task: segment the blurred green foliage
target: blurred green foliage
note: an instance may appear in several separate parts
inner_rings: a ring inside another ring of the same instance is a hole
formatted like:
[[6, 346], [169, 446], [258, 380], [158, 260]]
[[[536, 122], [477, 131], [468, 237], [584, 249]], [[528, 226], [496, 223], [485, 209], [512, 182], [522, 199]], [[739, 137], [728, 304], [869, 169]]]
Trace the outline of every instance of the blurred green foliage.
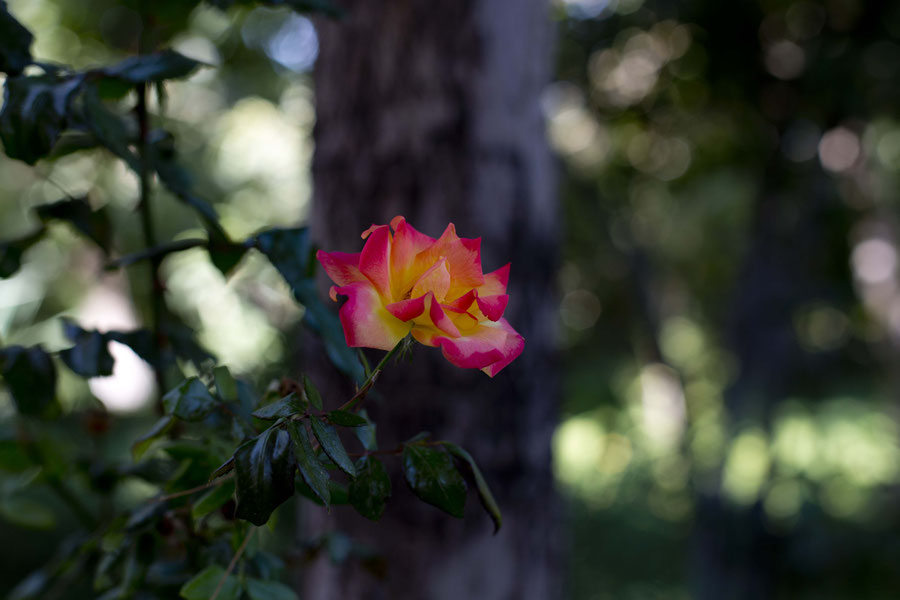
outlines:
[[555, 437], [557, 475], [570, 500], [571, 598], [889, 598], [898, 587], [896, 531], [900, 464], [895, 374], [900, 332], [895, 211], [900, 158], [900, 11], [894, 3], [807, 0], [675, 3], [647, 0], [565, 0], [554, 5], [559, 32], [556, 81], [544, 97], [550, 139], [564, 161], [563, 198], [567, 229], [560, 312], [568, 371], [564, 420]]
[[[296, 541], [291, 511], [275, 511], [298, 492], [323, 505], [348, 504], [369, 519], [378, 520], [392, 491], [384, 464], [369, 453], [403, 456], [403, 471], [415, 496], [462, 519], [468, 491], [458, 466], [472, 473], [478, 495], [499, 529], [500, 513], [472, 457], [464, 449], [418, 435], [394, 449], [378, 450], [374, 424], [359, 407], [391, 357], [410, 346], [404, 339], [372, 370], [361, 355], [347, 347], [337, 314], [318, 297], [311, 239], [304, 227], [272, 227], [272, 221], [301, 219], [305, 197], [281, 203], [279, 194], [304, 192], [302, 177], [293, 175], [305, 162], [303, 129], [311, 118], [306, 84], [299, 73], [311, 67], [318, 46], [310, 20], [292, 10], [341, 15], [327, 0], [215, 1], [215, 9], [197, 2], [96, 2], [99, 21], [79, 20], [70, 2], [0, 3], [0, 64], [5, 70], [0, 136], [6, 156], [0, 169], [18, 175], [0, 185], [0, 210], [4, 210], [0, 268], [0, 535], [25, 541], [0, 575], [0, 593], [12, 600], [68, 598], [214, 598], [221, 600], [298, 597], [278, 579], [286, 577], [285, 560], [294, 561], [293, 578], [305, 562], [326, 551], [336, 563], [352, 558], [377, 571], [380, 556], [337, 533]], [[352, 399], [331, 411], [311, 380], [279, 377], [260, 395], [251, 380], [281, 373], [279, 327], [293, 323], [301, 313], [335, 367], [360, 386]], [[202, 69], [246, 51], [254, 70], [265, 63], [277, 101], [257, 95], [260, 74], [227, 86]], [[336, 427], [356, 430], [363, 452], [348, 454]], [[65, 39], [65, 48], [32, 48], [32, 41]], [[99, 45], [85, 57], [78, 51], [94, 37]], [[245, 97], [222, 99], [246, 83]], [[277, 204], [249, 202], [249, 191]], [[241, 31], [241, 43], [226, 47], [233, 32]], [[28, 536], [26, 530], [52, 532], [47, 538]], [[220, 137], [210, 149], [201, 133]], [[290, 124], [282, 104], [297, 112]], [[246, 376], [235, 379], [228, 364]]]

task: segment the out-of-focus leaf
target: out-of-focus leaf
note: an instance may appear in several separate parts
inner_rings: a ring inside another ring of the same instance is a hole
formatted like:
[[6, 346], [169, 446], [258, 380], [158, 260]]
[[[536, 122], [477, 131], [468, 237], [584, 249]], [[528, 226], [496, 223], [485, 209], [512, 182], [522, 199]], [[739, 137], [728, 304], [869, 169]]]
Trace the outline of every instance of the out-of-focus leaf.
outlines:
[[349, 490], [349, 501], [359, 513], [370, 520], [378, 521], [384, 511], [386, 500], [391, 496], [391, 481], [382, 462], [371, 456], [364, 456], [356, 464], [357, 478], [350, 483]]
[[250, 600], [298, 600], [297, 594], [287, 586], [277, 581], [266, 581], [258, 579], [248, 578], [245, 583], [245, 588]]
[[326, 468], [320, 463], [313, 450], [304, 426], [296, 422], [290, 422], [288, 426], [288, 430], [294, 443], [294, 447], [297, 463], [302, 479], [315, 495], [327, 506], [331, 501], [331, 495], [329, 489], [330, 478]]
[[20, 239], [0, 243], [0, 277], [5, 278], [12, 276], [21, 266], [21, 262], [24, 252], [34, 244], [41, 239], [45, 231], [43, 227], [32, 233]]
[[237, 383], [227, 367], [223, 366], [218, 366], [213, 369], [213, 374], [216, 387], [217, 393], [222, 400], [226, 402], [238, 402], [238, 390]]
[[107, 332], [106, 336], [108, 340], [117, 342], [127, 346], [142, 359], [150, 365], [162, 368], [167, 365], [161, 364], [158, 349], [154, 343], [152, 331], [144, 329], [140, 329], [126, 332], [113, 331]]
[[33, 572], [18, 584], [7, 596], [7, 600], [41, 600], [53, 581], [52, 576], [47, 568], [43, 568]]
[[367, 419], [352, 412], [340, 410], [335, 410], [330, 412], [326, 415], [328, 420], [333, 424], [348, 427], [358, 427], [367, 425], [369, 423]]
[[[180, 590], [180, 597], [186, 600], [209, 600], [215, 592], [225, 574], [225, 570], [220, 565], [212, 565], [207, 567], [183, 585]], [[241, 587], [239, 579], [233, 575], [228, 575], [217, 596], [217, 600], [238, 600], [241, 594]]]
[[309, 279], [312, 273], [313, 248], [307, 227], [301, 228], [278, 228], [265, 231], [257, 235], [254, 240], [255, 246], [268, 257], [270, 261], [290, 285]]
[[0, 499], [0, 517], [18, 526], [29, 529], [42, 530], [52, 529], [56, 523], [55, 515], [51, 509], [40, 503], [20, 495], [15, 495]]
[[135, 461], [140, 460], [155, 440], [162, 436], [172, 427], [175, 422], [174, 418], [170, 414], [160, 418], [149, 431], [137, 439], [132, 446], [132, 454]]
[[319, 442], [324, 452], [339, 468], [352, 477], [356, 475], [355, 468], [342, 443], [335, 429], [318, 418], [312, 417], [310, 421], [311, 428], [316, 438]]
[[68, 320], [64, 320], [63, 327], [66, 337], [75, 344], [73, 347], [63, 350], [59, 354], [64, 363], [75, 373], [84, 377], [110, 376], [113, 372], [114, 360], [108, 349], [106, 336], [95, 330], [85, 330]]
[[111, 237], [111, 225], [105, 210], [94, 211], [85, 197], [81, 198], [73, 198], [39, 206], [35, 209], [38, 215], [44, 222], [54, 219], [66, 221], [97, 244], [105, 252], [109, 250]]
[[125, 81], [134, 84], [180, 78], [187, 76], [202, 64], [171, 49], [166, 49], [157, 52], [130, 57], [123, 60], [116, 64], [99, 70], [103, 75]]
[[234, 243], [227, 240], [216, 239], [212, 235], [208, 246], [208, 250], [212, 264], [223, 274], [226, 278], [240, 262], [248, 250], [246, 246]]
[[218, 509], [234, 496], [235, 488], [234, 481], [225, 481], [223, 484], [208, 491], [199, 499], [193, 504], [191, 512], [193, 518], [198, 519], [203, 517]]
[[498, 533], [502, 525], [502, 515], [499, 507], [484, 477], [474, 459], [467, 451], [453, 443], [447, 442], [443, 442], [443, 446], [454, 456], [464, 461], [469, 465], [476, 483], [479, 498], [486, 511], [494, 522], [494, 533]]
[[49, 355], [38, 346], [27, 348], [18, 345], [0, 349], [0, 370], [19, 412], [24, 415], [36, 416], [42, 414], [50, 407], [55, 405], [55, 396], [57, 375], [55, 366]]
[[[165, 311], [161, 326], [161, 332], [174, 355], [185, 360], [189, 360], [198, 366], [202, 366], [204, 362], [216, 360], [214, 356], [202, 348], [195, 339], [193, 330], [169, 311]], [[163, 360], [164, 364], [169, 361]]]
[[0, 135], [7, 155], [33, 165], [41, 158], [49, 154], [62, 132], [68, 125], [70, 102], [83, 83], [83, 75], [63, 76], [45, 74], [28, 77], [24, 76], [10, 77], [6, 82], [3, 108], [0, 112]]
[[274, 420], [285, 417], [289, 417], [304, 412], [306, 408], [303, 402], [295, 393], [292, 393], [275, 402], [262, 407], [251, 413], [254, 417], [265, 420]]
[[163, 514], [168, 510], [168, 506], [167, 502], [154, 502], [150, 503], [146, 503], [137, 507], [131, 514], [125, 524], [126, 531], [132, 533], [143, 530], [155, 522], [157, 518]]
[[290, 441], [292, 437], [282, 429], [270, 428], [261, 434], [256, 439], [246, 443], [235, 452], [236, 492], [237, 502], [236, 517], [246, 520], [258, 526], [264, 525], [268, 520], [273, 510], [293, 495], [295, 463]]
[[129, 167], [136, 172], [140, 170], [140, 161], [129, 145], [137, 140], [136, 124], [113, 111], [104, 104], [95, 86], [91, 85], [86, 85], [83, 92], [79, 97], [81, 101], [82, 126], [91, 132], [98, 142], [113, 154], [124, 161]]
[[163, 396], [162, 401], [166, 412], [186, 421], [199, 421], [208, 415], [216, 406], [218, 402], [210, 393], [206, 385], [198, 377], [191, 377]]
[[463, 517], [466, 498], [466, 486], [465, 481], [456, 468], [451, 457], [445, 451], [417, 444], [405, 444], [402, 458], [403, 468], [406, 480], [412, 490], [420, 499], [441, 509], [458, 519]]
[[362, 383], [365, 379], [364, 370], [358, 359], [357, 355], [347, 344], [340, 321], [333, 307], [326, 306], [319, 297], [317, 289], [313, 281], [309, 280], [292, 287], [295, 295], [305, 308], [303, 323], [321, 338], [324, 344], [327, 356], [334, 366], [358, 383]]
[[167, 139], [163, 138], [151, 146], [150, 161], [160, 180], [179, 201], [187, 205], [197, 212], [203, 220], [209, 233], [210, 243], [223, 246], [227, 246], [231, 243], [218, 221], [218, 216], [213, 207], [206, 201], [196, 195], [193, 189], [193, 182], [190, 173], [177, 161], [173, 147]]
[[314, 250], [307, 228], [268, 229], [247, 241], [262, 252], [276, 268], [289, 285], [295, 298], [306, 308], [304, 323], [323, 340], [329, 358], [335, 366], [358, 382], [364, 380], [364, 371], [354, 351], [347, 346], [341, 325], [336, 314], [320, 301], [313, 277], [315, 270]]
[[10, 14], [5, 0], [0, 0], [0, 72], [5, 72], [14, 77], [22, 72], [27, 65], [31, 64], [32, 60], [30, 49], [34, 36]]

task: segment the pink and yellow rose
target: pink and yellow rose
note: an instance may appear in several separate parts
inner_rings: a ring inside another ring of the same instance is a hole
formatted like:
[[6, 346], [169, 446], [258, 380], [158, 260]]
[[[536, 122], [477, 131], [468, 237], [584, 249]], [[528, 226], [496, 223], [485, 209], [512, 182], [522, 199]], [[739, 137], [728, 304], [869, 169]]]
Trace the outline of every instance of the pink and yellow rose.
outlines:
[[334, 301], [339, 295], [347, 298], [339, 313], [348, 346], [390, 350], [410, 332], [422, 344], [441, 348], [443, 355], [454, 365], [465, 368], [478, 368], [492, 377], [518, 357], [524, 347], [524, 340], [502, 316], [509, 300], [506, 291], [510, 264], [484, 275], [481, 264], [480, 239], [458, 238], [454, 224], [449, 224], [440, 238], [435, 239], [416, 230], [399, 215], [388, 225], [373, 225], [361, 235], [366, 241], [361, 253], [318, 252], [317, 257], [334, 284], [329, 293]]

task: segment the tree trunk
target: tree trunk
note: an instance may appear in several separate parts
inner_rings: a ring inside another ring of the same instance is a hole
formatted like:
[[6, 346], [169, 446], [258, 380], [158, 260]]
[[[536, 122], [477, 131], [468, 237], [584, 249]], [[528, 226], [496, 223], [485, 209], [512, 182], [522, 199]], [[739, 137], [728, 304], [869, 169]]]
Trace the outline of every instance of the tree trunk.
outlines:
[[[526, 339], [525, 353], [492, 381], [484, 373], [454, 368], [435, 349], [416, 346], [410, 366], [392, 366], [378, 382], [379, 398], [367, 400], [367, 408], [379, 426], [379, 443], [388, 448], [422, 430], [466, 447], [482, 467], [504, 513], [504, 525], [497, 537], [471, 492], [464, 520], [457, 520], [415, 499], [404, 483], [397, 460], [386, 459], [395, 491], [381, 522], [372, 524], [346, 508], [305, 510], [305, 537], [337, 529], [378, 550], [388, 562], [385, 576], [375, 578], [353, 559], [337, 566], [320, 557], [306, 570], [305, 599], [550, 599], [559, 597], [557, 507], [551, 470], [550, 439], [556, 421], [557, 383], [553, 349], [555, 315], [553, 293], [558, 241], [558, 221], [552, 161], [545, 140], [539, 98], [550, 77], [552, 33], [547, 0], [456, 0], [447, 3], [422, 0], [347, 0], [345, 20], [320, 22], [320, 54], [315, 75], [317, 98], [316, 152], [313, 163], [315, 190], [311, 227], [321, 248], [351, 252], [361, 249], [360, 232], [373, 223], [383, 224], [399, 213], [422, 232], [437, 236], [452, 221], [462, 237], [483, 237], [483, 264], [487, 272], [511, 261], [510, 304], [505, 316]], [[317, 378], [330, 393], [346, 398], [350, 388], [324, 362], [311, 357]]]

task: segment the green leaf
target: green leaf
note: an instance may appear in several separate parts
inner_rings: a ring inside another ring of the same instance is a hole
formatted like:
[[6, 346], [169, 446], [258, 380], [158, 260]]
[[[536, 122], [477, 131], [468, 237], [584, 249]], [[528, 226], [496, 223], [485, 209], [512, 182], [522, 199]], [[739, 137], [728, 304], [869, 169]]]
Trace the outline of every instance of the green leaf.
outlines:
[[375, 521], [379, 520], [384, 510], [386, 501], [391, 495], [391, 482], [383, 463], [374, 457], [364, 456], [357, 463], [357, 478], [350, 483], [349, 490], [349, 501], [359, 513], [369, 519]]
[[327, 470], [321, 463], [313, 450], [304, 426], [296, 422], [290, 422], [287, 427], [294, 444], [294, 450], [299, 471], [303, 480], [315, 495], [319, 497], [326, 506], [331, 502], [331, 495], [329, 489], [330, 477]]
[[341, 426], [352, 427], [361, 427], [369, 424], [369, 421], [365, 418], [348, 411], [339, 410], [335, 410], [330, 412], [326, 415], [327, 419], [333, 424]]
[[105, 210], [93, 210], [85, 197], [62, 200], [54, 203], [40, 205], [35, 209], [40, 219], [45, 223], [51, 220], [60, 220], [68, 222], [76, 229], [93, 241], [105, 252], [110, 248], [112, 228]]
[[479, 498], [486, 511], [494, 522], [494, 533], [498, 533], [502, 525], [502, 515], [499, 507], [481, 471], [477, 465], [474, 459], [467, 451], [453, 443], [447, 442], [443, 442], [443, 446], [454, 456], [464, 461], [469, 465], [476, 483]]
[[30, 49], [34, 36], [9, 13], [5, 0], [0, 0], [0, 72], [5, 72], [12, 76], [16, 76], [23, 71], [25, 67], [32, 63]]
[[306, 408], [301, 399], [293, 392], [277, 401], [258, 409], [252, 413], [254, 417], [265, 420], [275, 420], [281, 418], [289, 417], [304, 412]]
[[378, 450], [376, 432], [376, 424], [370, 421], [367, 413], [365, 409], [361, 409], [358, 414], [366, 420], [366, 425], [355, 428], [354, 432], [366, 451], [374, 451]]
[[0, 243], [0, 277], [5, 278], [12, 276], [21, 267], [21, 263], [24, 252], [42, 238], [45, 231], [43, 227], [24, 237], [11, 241]]
[[210, 393], [206, 385], [198, 377], [191, 377], [163, 396], [162, 400], [166, 412], [186, 421], [199, 421], [206, 417], [216, 406], [218, 402]]
[[246, 580], [245, 587], [247, 594], [251, 600], [298, 600], [297, 594], [289, 587], [277, 581], [266, 581], [250, 578]]
[[56, 404], [55, 397], [57, 375], [55, 366], [49, 355], [38, 346], [27, 348], [19, 346], [12, 346], [0, 350], [0, 370], [18, 411], [24, 415], [35, 416], [40, 415]]
[[33, 165], [41, 158], [48, 155], [59, 138], [60, 134], [68, 125], [71, 100], [83, 83], [83, 75], [61, 77], [56, 75], [45, 74], [31, 77], [20, 76], [11, 77], [6, 81], [3, 107], [0, 111], [0, 135], [7, 155]]
[[272, 427], [261, 434], [256, 439], [244, 444], [235, 452], [236, 490], [237, 504], [236, 517], [260, 526], [267, 522], [273, 510], [293, 495], [295, 463], [290, 441], [291, 437], [286, 431]]
[[412, 490], [420, 499], [441, 509], [455, 517], [463, 518], [466, 498], [466, 483], [456, 468], [451, 457], [445, 451], [417, 444], [405, 444], [402, 458], [403, 468], [406, 480]]
[[211, 236], [207, 249], [212, 263], [226, 278], [240, 262], [248, 250], [246, 246], [228, 241], [229, 240], [218, 239]]
[[166, 49], [150, 54], [144, 54], [127, 58], [114, 65], [101, 69], [99, 72], [106, 76], [118, 79], [133, 84], [152, 82], [185, 77], [203, 64], [170, 49]]
[[76, 345], [72, 347], [59, 352], [60, 357], [71, 370], [82, 377], [110, 376], [113, 372], [114, 360], [108, 349], [107, 337], [95, 330], [84, 330], [68, 319], [63, 319], [63, 330], [66, 337]]
[[308, 376], [304, 375], [303, 380], [304, 391], [309, 402], [317, 410], [323, 410], [323, 403], [321, 395], [318, 389]]
[[156, 440], [168, 432], [175, 423], [175, 419], [171, 415], [167, 415], [160, 418], [149, 431], [137, 439], [132, 446], [132, 454], [135, 461], [140, 460], [153, 443]]
[[199, 519], [213, 512], [221, 507], [233, 497], [235, 490], [235, 485], [233, 481], [225, 481], [224, 483], [208, 491], [192, 505], [191, 514], [193, 519]]
[[313, 491], [303, 479], [301, 474], [295, 480], [295, 488], [297, 492], [321, 506], [325, 506], [344, 505], [349, 504], [349, 494], [347, 486], [334, 480], [328, 480], [327, 489], [329, 500], [327, 504]]
[[312, 417], [310, 421], [311, 428], [316, 438], [319, 442], [324, 452], [339, 468], [352, 477], [355, 477], [356, 473], [354, 466], [343, 445], [335, 429], [318, 418]]
[[[180, 590], [180, 597], [186, 600], [209, 600], [215, 592], [225, 574], [225, 570], [220, 565], [212, 565], [207, 567], [183, 585]], [[233, 575], [228, 575], [217, 596], [217, 600], [238, 600], [241, 594], [241, 586], [238, 578]]]

